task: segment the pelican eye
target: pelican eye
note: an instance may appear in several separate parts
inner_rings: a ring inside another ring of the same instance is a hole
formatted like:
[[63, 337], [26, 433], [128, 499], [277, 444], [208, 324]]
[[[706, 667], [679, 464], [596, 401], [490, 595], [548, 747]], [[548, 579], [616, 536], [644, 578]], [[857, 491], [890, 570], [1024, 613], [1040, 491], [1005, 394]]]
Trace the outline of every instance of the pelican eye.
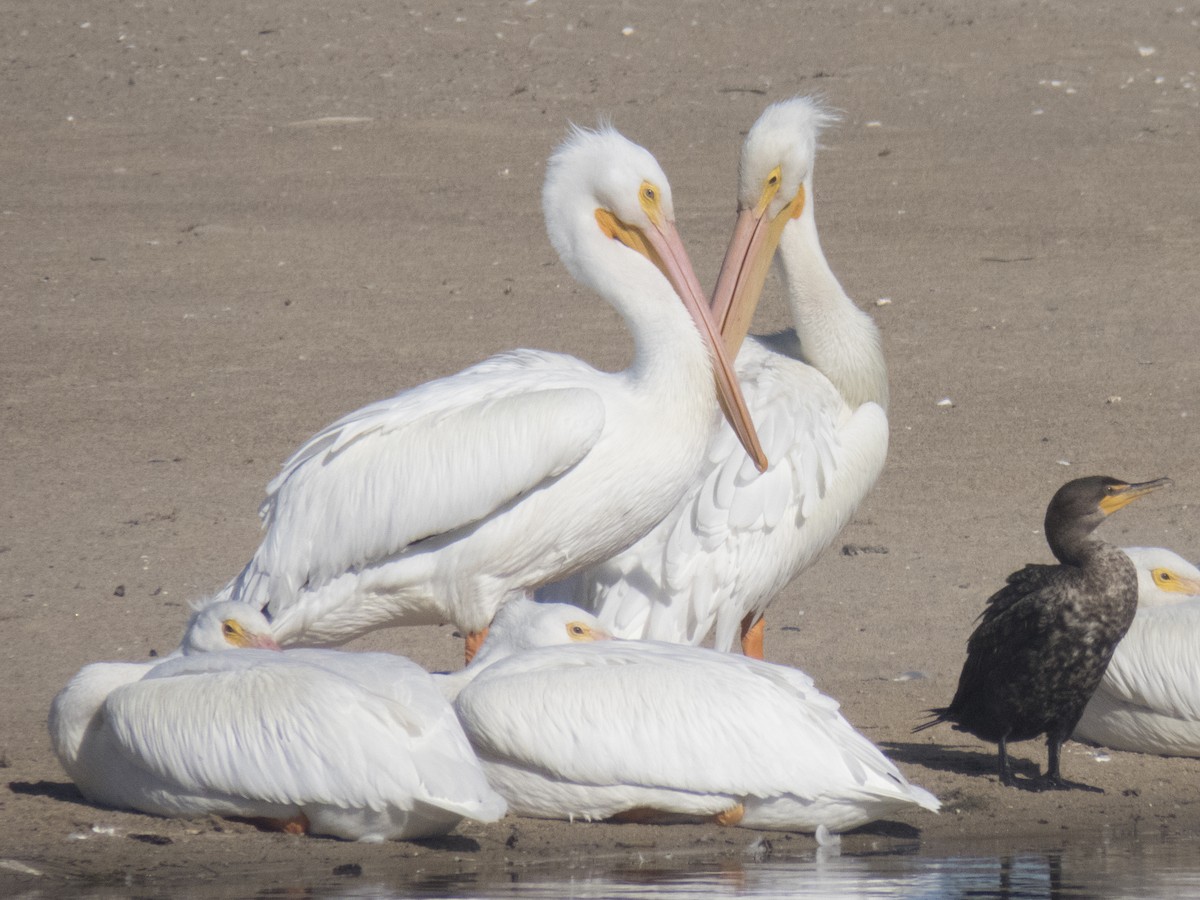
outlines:
[[568, 636], [573, 640], [587, 640], [591, 634], [591, 630], [589, 626], [581, 622], [572, 622], [567, 625]]
[[643, 211], [654, 225], [659, 226], [664, 218], [661, 208], [661, 193], [655, 185], [647, 181], [643, 181], [639, 189], [638, 198]]
[[1173, 579], [1173, 574], [1168, 570], [1160, 568], [1152, 571], [1153, 579], [1158, 583], [1166, 585], [1170, 583]]
[[759, 199], [755, 209], [755, 215], [760, 217], [764, 215], [780, 189], [782, 180], [782, 171], [780, 166], [776, 166], [763, 181]]

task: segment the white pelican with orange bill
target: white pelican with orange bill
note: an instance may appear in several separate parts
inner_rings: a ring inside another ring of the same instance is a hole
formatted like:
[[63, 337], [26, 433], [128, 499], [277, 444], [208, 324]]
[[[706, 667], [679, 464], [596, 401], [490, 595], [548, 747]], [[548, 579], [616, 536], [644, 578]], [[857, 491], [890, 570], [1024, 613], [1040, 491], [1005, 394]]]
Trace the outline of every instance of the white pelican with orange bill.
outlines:
[[[714, 647], [763, 658], [764, 611], [779, 591], [809, 566], [834, 541], [881, 474], [888, 448], [888, 380], [877, 327], [845, 294], [822, 253], [813, 211], [812, 175], [818, 135], [833, 117], [813, 100], [801, 97], [770, 106], [745, 139], [740, 166], [738, 219], [714, 294], [713, 308], [771, 464], [763, 475], [750, 466], [732, 431], [720, 426], [714, 431], [704, 466], [681, 501], [655, 529], [618, 556], [543, 590], [539, 596], [590, 608], [615, 636], [698, 644], [714, 632]], [[795, 329], [744, 340], [777, 247]]]
[[715, 326], [675, 227], [671, 188], [654, 157], [610, 128], [576, 130], [551, 157], [542, 196], [549, 238], [573, 276], [609, 302], [627, 321], [636, 343], [633, 365], [620, 373], [602, 372], [571, 356], [532, 350], [515, 350], [354, 412], [317, 433], [290, 458], [270, 485], [261, 511], [267, 534], [246, 568], [217, 597], [243, 601], [265, 611], [281, 644], [337, 644], [380, 626], [452, 622], [468, 635], [468, 659], [501, 605], [624, 549], [663, 518], [691, 484], [702, 462], [719, 403], [759, 469], [767, 465]]

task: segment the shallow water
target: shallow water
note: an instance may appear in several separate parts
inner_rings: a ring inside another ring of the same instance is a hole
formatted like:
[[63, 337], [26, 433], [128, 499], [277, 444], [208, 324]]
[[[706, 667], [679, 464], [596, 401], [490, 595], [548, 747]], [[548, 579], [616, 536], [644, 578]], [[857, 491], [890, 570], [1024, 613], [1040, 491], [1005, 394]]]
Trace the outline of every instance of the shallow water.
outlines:
[[1200, 835], [1189, 838], [1111, 840], [1103, 836], [1064, 847], [1027, 845], [983, 846], [972, 844], [969, 850], [913, 847], [874, 853], [843, 854], [830, 846], [782, 859], [772, 856], [768, 846], [749, 845], [744, 859], [662, 858], [618, 865], [600, 860], [554, 866], [512, 868], [503, 879], [487, 879], [472, 873], [415, 879], [411, 871], [360, 873], [352, 869], [306, 885], [297, 884], [281, 872], [228, 873], [200, 882], [110, 887], [57, 884], [22, 894], [26, 898], [102, 898], [333, 897], [351, 900], [388, 900], [405, 897], [440, 898], [520, 897], [525, 898], [713, 898], [717, 897], [828, 898], [1104, 898], [1143, 897], [1200, 898]]
[[709, 863], [693, 860], [674, 868], [657, 863], [634, 868], [563, 872], [514, 872], [510, 882], [485, 884], [447, 881], [406, 886], [407, 893], [396, 893], [384, 885], [346, 885], [336, 896], [374, 900], [396, 897], [659, 898], [767, 897], [774, 898], [966, 898], [1200, 897], [1200, 857], [1196, 842], [1175, 841], [1169, 844], [1130, 843], [1070, 849], [928, 855], [919, 850], [850, 856], [823, 849], [804, 857], [782, 860]]

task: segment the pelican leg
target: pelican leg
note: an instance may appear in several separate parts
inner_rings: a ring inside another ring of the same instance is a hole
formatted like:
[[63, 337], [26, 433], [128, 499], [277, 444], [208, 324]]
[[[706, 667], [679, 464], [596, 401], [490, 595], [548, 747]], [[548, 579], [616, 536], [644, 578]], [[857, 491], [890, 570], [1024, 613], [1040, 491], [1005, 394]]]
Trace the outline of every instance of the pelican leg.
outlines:
[[277, 832], [295, 835], [304, 835], [308, 833], [310, 828], [310, 823], [305, 813], [301, 812], [291, 819], [275, 819], [264, 817], [229, 817], [235, 820], [245, 822], [262, 831]]
[[738, 825], [745, 815], [745, 809], [743, 803], [738, 803], [713, 817], [713, 821], [717, 824], [723, 826], [730, 827]]
[[742, 651], [745, 656], [760, 660], [764, 660], [764, 647], [765, 619], [761, 617], [752, 622], [753, 613], [749, 613], [743, 620], [741, 624], [741, 643]]
[[481, 631], [468, 633], [465, 638], [465, 663], [469, 665], [487, 637], [488, 629], [484, 627]]

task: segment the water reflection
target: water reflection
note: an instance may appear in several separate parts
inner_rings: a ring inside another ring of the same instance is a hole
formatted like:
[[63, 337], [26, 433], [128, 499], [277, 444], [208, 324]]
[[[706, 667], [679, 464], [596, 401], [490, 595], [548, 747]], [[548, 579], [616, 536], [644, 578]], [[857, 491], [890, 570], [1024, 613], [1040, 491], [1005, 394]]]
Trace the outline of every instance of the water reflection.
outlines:
[[339, 893], [340, 897], [376, 900], [397, 897], [645, 898], [769, 897], [774, 898], [927, 898], [931, 900], [953, 900], [957, 898], [1032, 898], [1137, 897], [1200, 897], [1200, 863], [1191, 847], [1172, 864], [1158, 858], [1153, 865], [1142, 855], [1107, 854], [1110, 865], [1097, 866], [1069, 852], [1033, 852], [999, 856], [969, 855], [930, 857], [915, 853], [894, 853], [865, 856], [824, 856], [740, 865], [692, 865], [684, 869], [643, 868], [597, 872], [558, 873], [514, 872], [509, 883], [468, 885], [450, 883], [409, 885], [404, 895], [385, 887], [361, 885]]
[[[983, 847], [967, 852], [915, 846], [876, 853], [841, 855], [827, 848], [785, 859], [704, 861], [696, 858], [648, 861], [639, 865], [606, 865], [601, 861], [509, 869], [504, 877], [487, 879], [475, 873], [421, 878], [410, 870], [362, 871], [356, 866], [344, 867], [316, 883], [297, 884], [281, 872], [230, 873], [214, 882], [136, 887], [138, 898], [167, 897], [197, 899], [238, 897], [344, 898], [348, 900], [391, 900], [395, 898], [716, 898], [725, 897], [794, 898], [910, 898], [936, 900], [999, 898], [1046, 898], [1200, 897], [1200, 857], [1196, 853], [1196, 838], [1148, 841], [1098, 838], [1063, 847]], [[23, 894], [23, 898], [47, 900], [69, 897], [110, 898], [130, 896], [130, 887], [62, 886]]]

